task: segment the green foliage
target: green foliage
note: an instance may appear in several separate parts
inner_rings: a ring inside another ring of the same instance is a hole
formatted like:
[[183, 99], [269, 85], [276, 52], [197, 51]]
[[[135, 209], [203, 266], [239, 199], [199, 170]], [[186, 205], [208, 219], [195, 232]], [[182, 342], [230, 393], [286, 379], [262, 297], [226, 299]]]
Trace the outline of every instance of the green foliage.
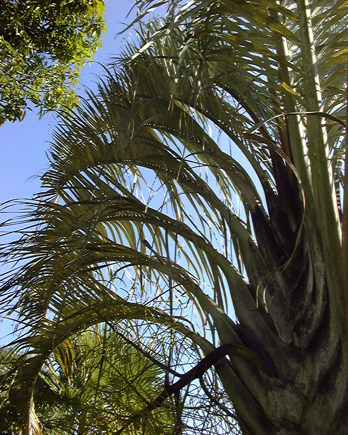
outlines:
[[11, 391], [15, 378], [16, 372], [19, 367], [20, 355], [11, 349], [5, 349], [1, 348], [0, 351], [0, 430], [2, 435], [10, 435], [15, 433], [19, 433], [19, 427], [18, 422], [19, 416], [16, 407], [12, 405], [11, 401], [12, 395]]
[[[73, 427], [76, 433], [111, 433], [121, 427], [132, 413], [140, 411], [163, 387], [160, 370], [143, 355], [128, 343], [101, 327], [95, 327], [67, 339], [48, 357], [39, 374], [35, 385], [33, 415], [38, 423], [37, 427], [45, 434], [70, 434]], [[14, 382], [11, 389], [10, 384], [15, 378], [14, 374], [19, 372], [21, 368], [30, 357], [30, 353], [25, 353], [21, 356], [15, 352], [2, 349], [0, 356], [0, 369], [3, 380], [0, 391], [2, 405], [0, 409], [0, 429], [2, 434], [16, 432], [20, 421], [21, 381]], [[124, 431], [125, 434], [143, 433], [145, 427], [152, 433], [166, 434], [172, 418], [170, 411], [163, 408], [145, 417], [136, 430], [132, 427]]]
[[105, 30], [105, 24], [103, 16], [105, 9], [103, 0], [57, 0], [53, 1], [27, 0], [0, 0], [0, 126], [5, 120], [9, 121], [22, 120], [30, 102], [40, 110], [40, 115], [58, 108], [72, 108], [77, 104], [78, 100], [73, 88], [78, 82], [79, 70], [92, 56], [101, 45], [102, 34]]

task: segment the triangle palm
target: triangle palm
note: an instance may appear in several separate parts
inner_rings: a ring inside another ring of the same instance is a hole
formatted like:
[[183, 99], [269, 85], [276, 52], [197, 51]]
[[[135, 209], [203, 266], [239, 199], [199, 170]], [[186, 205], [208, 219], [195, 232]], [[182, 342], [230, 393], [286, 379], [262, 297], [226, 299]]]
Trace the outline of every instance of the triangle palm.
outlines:
[[[218, 344], [229, 345], [229, 358], [221, 359], [208, 381], [214, 394], [208, 398], [231, 414], [217, 398], [220, 387], [233, 405], [241, 428], [244, 434], [343, 434], [347, 423], [344, 411], [347, 399], [347, 324], [345, 263], [347, 220], [334, 193], [343, 177], [345, 100], [345, 2], [339, 1], [329, 8], [318, 1], [254, 2], [200, 0], [175, 8], [170, 1], [166, 20], [139, 26], [140, 48], [129, 43], [119, 61], [76, 114], [57, 129], [51, 151], [51, 167], [42, 178], [46, 187], [33, 203], [23, 223], [30, 224], [23, 239], [4, 249], [4, 256], [28, 260], [3, 286], [2, 297], [11, 299], [24, 325], [32, 324], [19, 345], [30, 345], [35, 356], [27, 367], [28, 380], [23, 387], [29, 404], [37, 373], [51, 350], [80, 328], [108, 320], [116, 326], [120, 319], [152, 325], [157, 342], [166, 342], [163, 352], [168, 355], [168, 367], [175, 362], [176, 346], [185, 346], [187, 365], [191, 346], [198, 354], [214, 352]], [[139, 1], [143, 11], [164, 2]]]

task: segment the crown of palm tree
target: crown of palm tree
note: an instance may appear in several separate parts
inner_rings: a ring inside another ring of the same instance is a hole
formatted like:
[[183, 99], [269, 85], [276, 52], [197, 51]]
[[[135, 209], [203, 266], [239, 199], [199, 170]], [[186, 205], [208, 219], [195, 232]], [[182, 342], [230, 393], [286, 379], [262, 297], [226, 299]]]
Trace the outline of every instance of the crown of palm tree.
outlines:
[[[21, 263], [2, 286], [2, 300], [11, 301], [23, 328], [23, 337], [15, 343], [19, 348], [29, 346], [33, 356], [26, 361], [21, 390], [29, 408], [38, 371], [53, 349], [85, 327], [106, 322], [116, 330], [120, 322], [143, 339], [143, 348], [150, 346], [149, 330], [157, 343], [162, 342], [169, 372], [179, 364], [190, 363], [190, 348], [211, 356], [219, 345], [232, 345], [215, 362], [215, 371], [202, 380], [203, 391], [218, 385], [209, 400], [218, 405], [218, 388], [225, 393], [219, 405], [229, 420], [228, 401], [233, 404], [240, 427], [245, 434], [289, 434], [344, 433], [345, 419], [342, 410], [347, 402], [347, 282], [344, 271], [347, 254], [347, 222], [340, 198], [344, 188], [347, 32], [345, 21], [348, 6], [341, 0], [327, 7], [326, 2], [202, 0], [187, 3], [169, 2], [166, 19], [139, 25], [139, 44], [130, 44], [101, 80], [97, 94], [91, 93], [75, 115], [62, 121], [54, 135], [50, 156], [51, 166], [42, 178], [44, 187], [20, 219], [25, 228], [22, 238], [2, 249], [5, 257]], [[138, 1], [142, 18], [149, 10], [168, 2]], [[186, 428], [194, 417], [188, 413]]]

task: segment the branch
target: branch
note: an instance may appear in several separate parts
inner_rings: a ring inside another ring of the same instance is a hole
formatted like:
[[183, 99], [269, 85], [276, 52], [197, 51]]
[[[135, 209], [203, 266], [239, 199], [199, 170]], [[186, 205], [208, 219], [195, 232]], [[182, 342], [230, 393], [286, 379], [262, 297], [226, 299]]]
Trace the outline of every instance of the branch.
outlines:
[[141, 419], [146, 414], [151, 412], [155, 409], [159, 408], [167, 398], [174, 394], [178, 394], [180, 390], [190, 384], [194, 380], [202, 377], [204, 373], [221, 359], [230, 353], [233, 353], [241, 355], [249, 359], [261, 370], [261, 366], [255, 353], [249, 349], [243, 346], [230, 344], [224, 344], [212, 351], [194, 367], [180, 378], [178, 381], [164, 389], [161, 393], [140, 412], [130, 418], [121, 429], [114, 433], [114, 435], [120, 435], [127, 427]]
[[153, 363], [155, 365], [159, 367], [164, 371], [173, 375], [177, 377], [182, 377], [183, 375], [179, 373], [168, 367], [168, 365], [163, 363], [159, 361], [155, 358], [148, 352], [145, 350], [140, 346], [133, 341], [128, 338], [116, 329], [110, 322], [106, 322], [111, 329], [119, 336], [131, 346]]

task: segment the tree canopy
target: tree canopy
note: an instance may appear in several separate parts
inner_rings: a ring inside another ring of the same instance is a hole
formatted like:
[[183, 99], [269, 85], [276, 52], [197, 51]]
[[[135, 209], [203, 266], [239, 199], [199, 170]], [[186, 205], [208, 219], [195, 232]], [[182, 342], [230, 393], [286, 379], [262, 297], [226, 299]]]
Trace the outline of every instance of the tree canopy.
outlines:
[[16, 317], [20, 336], [13, 344], [18, 351], [31, 351], [24, 370], [17, 375], [14, 390], [19, 394], [23, 428], [28, 428], [33, 417], [33, 399], [37, 376], [52, 352], [71, 337], [95, 325], [106, 325], [116, 334], [122, 332], [162, 373], [163, 392], [154, 395], [141, 411], [127, 414], [118, 433], [135, 427], [160, 407], [170, 407], [173, 417], [172, 434], [241, 433], [248, 435], [345, 435], [348, 422], [348, 346], [347, 217], [346, 172], [347, 2], [339, 0], [329, 7], [322, 0], [244, 1], [235, 0], [155, 1], [138, 1], [140, 17], [165, 3], [168, 7], [165, 17], [139, 24], [138, 43], [129, 42], [117, 61], [110, 65], [96, 92], [90, 92], [73, 117], [61, 121], [54, 134], [50, 154], [50, 166], [42, 178], [43, 188], [31, 201], [23, 201], [24, 208], [17, 218], [3, 224], [6, 230], [18, 229], [19, 238], [2, 246], [2, 261], [13, 263], [13, 269], [2, 275], [1, 297], [4, 315]]
[[105, 30], [105, 24], [103, 16], [105, 9], [103, 0], [53, 0], [0, 0], [0, 125], [5, 121], [21, 120], [25, 115], [26, 109], [32, 106], [39, 108], [40, 114], [60, 108], [73, 108], [77, 103], [78, 99], [73, 88], [78, 82], [79, 70], [88, 60], [92, 60], [92, 56], [101, 45], [102, 34]]
[[[161, 369], [153, 364], [124, 338], [103, 327], [96, 326], [69, 338], [56, 348], [46, 361], [39, 373], [34, 393], [35, 417], [32, 423], [34, 431], [52, 435], [63, 435], [71, 433], [72, 428], [78, 433], [108, 433], [115, 432], [122, 427], [124, 416], [141, 410], [156, 392], [160, 393], [162, 386], [160, 380]], [[8, 392], [11, 382], [15, 380], [16, 371], [21, 370], [20, 366], [25, 366], [29, 354], [17, 354], [12, 348], [0, 352], [0, 399], [2, 403], [0, 410], [0, 429], [2, 434], [12, 434], [21, 432], [21, 407], [14, 404], [20, 402], [21, 398], [16, 396], [16, 389]], [[149, 416], [144, 425], [139, 424], [137, 430], [126, 428], [125, 434], [139, 434], [146, 428], [159, 434], [167, 434], [174, 419], [168, 408], [161, 408]]]

